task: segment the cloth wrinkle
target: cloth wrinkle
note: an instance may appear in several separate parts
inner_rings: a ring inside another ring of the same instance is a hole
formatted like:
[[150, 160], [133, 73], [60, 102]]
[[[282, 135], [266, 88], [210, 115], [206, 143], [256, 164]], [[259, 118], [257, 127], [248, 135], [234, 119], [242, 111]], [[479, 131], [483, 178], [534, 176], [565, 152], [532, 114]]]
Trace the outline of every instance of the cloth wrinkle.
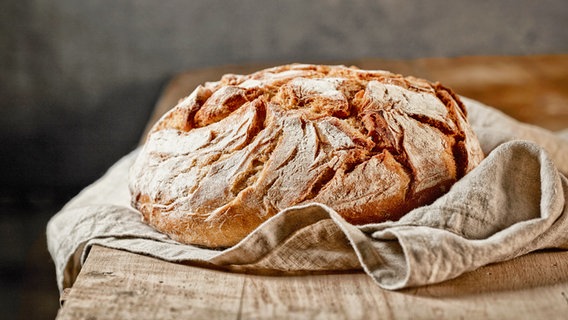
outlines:
[[285, 209], [264, 223], [235, 246], [220, 250], [181, 244], [156, 231], [141, 221], [140, 214], [130, 206], [127, 171], [138, 153], [136, 149], [118, 161], [98, 180], [81, 192], [50, 219], [47, 228], [48, 248], [56, 267], [57, 280], [60, 291], [72, 285], [93, 244], [147, 255], [171, 262], [214, 266], [231, 270], [261, 273], [272, 270], [292, 274], [328, 271], [364, 270], [381, 288], [394, 290], [437, 283], [457, 277], [482, 266], [507, 260], [538, 250], [549, 249], [568, 249], [568, 178], [568, 129], [557, 133], [519, 122], [492, 108], [470, 99], [464, 98], [470, 122], [486, 155], [480, 165], [460, 179], [447, 193], [429, 205], [414, 209], [399, 220], [359, 226], [349, 224], [331, 208], [323, 204], [313, 203]]

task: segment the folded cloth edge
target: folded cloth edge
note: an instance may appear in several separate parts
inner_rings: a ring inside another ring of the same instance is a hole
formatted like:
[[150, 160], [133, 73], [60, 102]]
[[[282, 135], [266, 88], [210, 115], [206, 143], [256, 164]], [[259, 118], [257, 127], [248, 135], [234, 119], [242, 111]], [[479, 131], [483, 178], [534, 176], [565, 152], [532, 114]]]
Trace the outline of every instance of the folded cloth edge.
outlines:
[[[69, 213], [72, 209], [83, 210], [91, 204], [82, 200], [96, 184], [105, 179], [106, 175], [83, 191], [50, 220], [47, 230], [49, 250], [56, 263], [58, 283], [60, 289], [71, 285], [87, 255], [88, 249], [92, 244], [106, 244], [99, 238], [94, 238], [85, 242], [77, 243], [66, 256], [64, 265], [58, 261], [62, 259], [57, 246], [55, 234], [62, 232], [54, 227], [59, 217], [62, 213]], [[371, 267], [381, 263], [385, 264], [385, 259], [380, 256], [373, 256], [372, 252], [378, 251], [373, 245], [369, 246], [368, 236], [365, 232], [366, 227], [360, 228], [349, 224], [330, 208], [320, 205], [333, 221], [340, 227], [354, 247], [360, 261], [366, 261], [362, 265], [363, 269], [382, 287], [388, 289], [399, 289], [405, 287], [423, 284], [439, 282], [437, 278], [425, 283], [414, 283], [410, 278], [409, 274], [405, 275], [404, 279], [395, 283], [387, 283], [383, 280], [393, 276], [387, 271], [377, 272], [377, 268]], [[532, 138], [539, 144], [538, 148], [550, 149], [552, 154], [551, 159], [557, 166], [562, 167], [563, 161], [568, 155], [564, 151], [564, 146], [560, 146], [560, 150], [546, 139], [544, 143], [548, 148], [543, 147], [540, 142], [541, 138], [534, 139], [532, 134], [546, 132], [546, 138], [553, 134], [536, 127], [527, 129], [524, 124], [516, 122], [486, 106], [473, 101], [466, 103], [479, 105], [471, 108], [475, 112], [488, 113], [496, 119], [492, 122], [472, 121], [472, 125], [477, 128], [476, 133], [493, 128], [497, 122], [508, 121], [508, 125], [514, 127], [512, 134], [504, 129], [505, 137], [497, 137], [504, 140], [492, 147], [496, 148], [515, 136], [519, 136]], [[393, 268], [404, 268], [408, 261], [394, 258], [391, 256], [399, 257], [402, 250], [407, 255], [407, 247], [391, 245], [386, 248], [381, 247], [382, 253], [388, 255]], [[136, 154], [136, 150], [116, 163], [106, 174], [116, 171], [118, 167], [122, 168]], [[537, 250], [551, 241], [545, 235], [535, 239], [530, 251]], [[566, 177], [560, 176], [560, 181], [566, 189]], [[158, 236], [156, 241], [173, 242], [167, 238], [163, 239]], [[220, 255], [213, 254], [209, 256], [214, 260]], [[112, 248], [112, 240], [105, 243]], [[565, 248], [567, 244], [561, 244], [556, 247]], [[511, 258], [525, 253], [521, 252], [517, 254], [513, 254]], [[486, 111], [479, 108], [486, 108]], [[544, 157], [548, 156], [547, 152]]]

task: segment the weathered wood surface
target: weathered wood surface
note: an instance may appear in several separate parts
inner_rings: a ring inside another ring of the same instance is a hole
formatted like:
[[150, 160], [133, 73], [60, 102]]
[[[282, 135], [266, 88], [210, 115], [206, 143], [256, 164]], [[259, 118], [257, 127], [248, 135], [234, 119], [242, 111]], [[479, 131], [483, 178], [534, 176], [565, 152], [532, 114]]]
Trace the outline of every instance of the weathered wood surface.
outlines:
[[[58, 315], [58, 319], [248, 319], [254, 318], [271, 319], [285, 318], [318, 319], [459, 319], [565, 319], [568, 314], [568, 251], [550, 251], [533, 253], [514, 260], [484, 267], [441, 284], [399, 291], [383, 291], [364, 273], [308, 276], [275, 277], [235, 274], [170, 263], [131, 253], [99, 247], [94, 247], [73, 287], [65, 297], [65, 302]], [[366, 69], [384, 69], [407, 75], [412, 75], [443, 83], [461, 94], [498, 108], [517, 119], [553, 130], [568, 129], [568, 55], [519, 57], [477, 57], [426, 59], [400, 61], [369, 59], [344, 63], [353, 64]], [[158, 102], [149, 126], [200, 83], [217, 79], [225, 72], [247, 73], [268, 65], [211, 68], [183, 73], [173, 78]]]
[[58, 315], [58, 319], [235, 319], [453, 319], [563, 319], [568, 313], [568, 251], [538, 252], [506, 262], [484, 267], [442, 284], [397, 291], [382, 290], [364, 273], [348, 274], [279, 277], [236, 274], [165, 262], [141, 255], [95, 246]]

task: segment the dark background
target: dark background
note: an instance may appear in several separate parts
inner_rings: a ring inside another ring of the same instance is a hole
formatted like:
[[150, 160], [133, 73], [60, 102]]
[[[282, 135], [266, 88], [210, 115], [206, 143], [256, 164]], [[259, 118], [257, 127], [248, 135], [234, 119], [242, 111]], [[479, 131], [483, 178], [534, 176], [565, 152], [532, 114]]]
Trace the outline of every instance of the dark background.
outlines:
[[474, 55], [524, 55], [568, 52], [568, 2], [564, 0], [478, 1], [316, 0], [271, 1], [249, 0], [241, 1], [121, 0], [79, 1], [71, 0], [1, 0], [0, 5], [0, 303], [1, 313], [24, 319], [53, 318], [58, 306], [54, 269], [45, 245], [45, 224], [69, 198], [101, 175], [113, 163], [136, 146], [161, 90], [169, 77], [178, 72], [211, 66], [246, 63], [323, 62], [371, 57], [393, 59]]

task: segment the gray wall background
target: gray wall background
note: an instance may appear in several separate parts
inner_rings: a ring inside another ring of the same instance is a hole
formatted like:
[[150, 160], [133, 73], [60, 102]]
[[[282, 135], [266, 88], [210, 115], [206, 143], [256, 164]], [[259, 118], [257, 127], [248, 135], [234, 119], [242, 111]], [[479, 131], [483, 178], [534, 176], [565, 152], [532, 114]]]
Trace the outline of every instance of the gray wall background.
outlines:
[[371, 57], [400, 59], [439, 56], [484, 55], [517, 55], [568, 52], [568, 0], [478, 1], [440, 1], [355, 0], [277, 1], [244, 0], [240, 1], [122, 0], [79, 1], [73, 0], [2, 0], [0, 7], [0, 176], [3, 188], [49, 187], [54, 188], [81, 187], [99, 176], [115, 161], [135, 146], [162, 86], [171, 75], [184, 70], [224, 64], [266, 62], [324, 61]]

